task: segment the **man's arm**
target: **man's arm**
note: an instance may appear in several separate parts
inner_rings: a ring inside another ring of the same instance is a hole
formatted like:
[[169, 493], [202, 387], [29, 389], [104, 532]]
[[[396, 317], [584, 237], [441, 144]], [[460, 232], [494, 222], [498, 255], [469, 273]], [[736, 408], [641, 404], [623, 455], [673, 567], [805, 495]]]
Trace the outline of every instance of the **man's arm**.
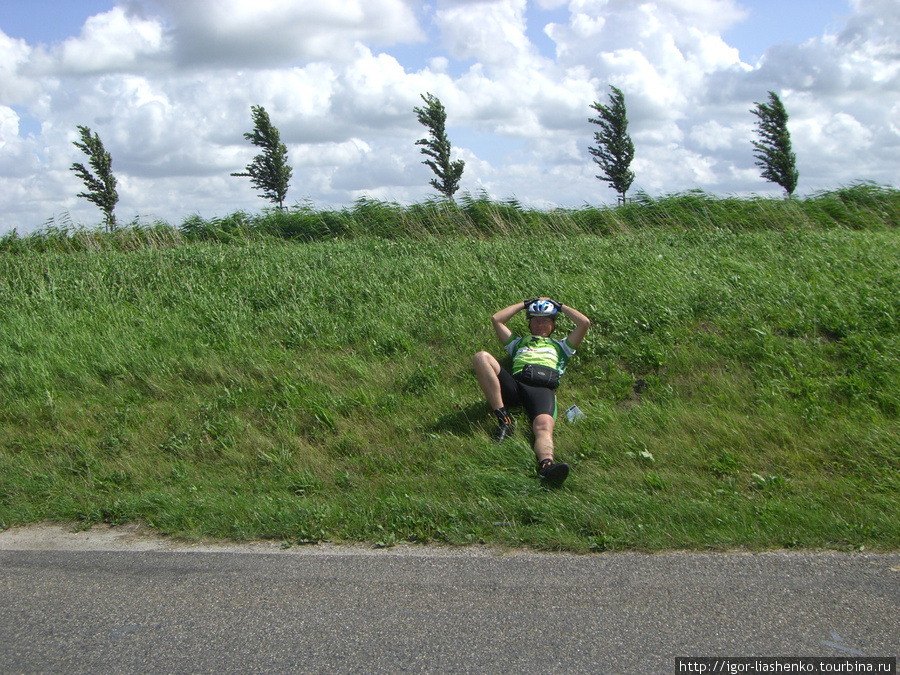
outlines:
[[491, 318], [491, 322], [494, 329], [500, 342], [505, 345], [512, 336], [512, 332], [506, 325], [511, 318], [520, 311], [524, 309], [524, 303], [519, 302], [497, 312]]
[[591, 324], [590, 319], [578, 311], [571, 307], [564, 305], [560, 305], [560, 312], [570, 319], [576, 326], [574, 330], [567, 336], [567, 340], [570, 346], [574, 349], [578, 348], [586, 334]]

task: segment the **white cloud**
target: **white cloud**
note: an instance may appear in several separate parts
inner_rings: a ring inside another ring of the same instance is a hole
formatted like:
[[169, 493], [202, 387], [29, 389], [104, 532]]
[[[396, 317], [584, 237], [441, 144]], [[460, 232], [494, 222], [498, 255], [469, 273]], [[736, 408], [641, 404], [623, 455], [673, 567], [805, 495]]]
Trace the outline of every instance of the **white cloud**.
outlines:
[[40, 168], [34, 150], [34, 140], [19, 137], [19, 115], [12, 109], [5, 106], [0, 106], [0, 176], [7, 180], [6, 187], [14, 193], [22, 194], [25, 182]]
[[12, 105], [30, 102], [40, 93], [41, 84], [23, 71], [33, 56], [33, 51], [24, 40], [12, 38], [0, 31], [0, 104]]
[[732, 148], [739, 144], [746, 144], [746, 139], [750, 138], [752, 133], [752, 124], [732, 126], [726, 126], [714, 120], [697, 124], [691, 130], [689, 135], [691, 140], [701, 149], [711, 151], [719, 151]]
[[97, 15], [87, 20], [79, 37], [67, 40], [51, 54], [58, 63], [59, 72], [63, 74], [83, 74], [133, 71], [160, 55], [167, 49], [162, 26], [158, 20], [146, 18], [128, 12], [122, 7], [116, 7], [106, 13]]
[[841, 112], [832, 114], [828, 113], [808, 117], [792, 125], [792, 136], [795, 142], [807, 148], [810, 156], [837, 161], [850, 157], [859, 152], [867, 152], [871, 147], [874, 134], [851, 115]]
[[518, 63], [524, 54], [536, 51], [526, 37], [524, 14], [526, 6], [525, 0], [491, 0], [476, 3], [468, 2], [443, 3], [441, 8], [436, 12], [435, 22], [441, 30], [442, 40], [456, 59], [463, 60], [472, 58], [488, 67], [494, 66], [502, 68], [512, 63]]
[[658, 4], [669, 8], [672, 12], [671, 16], [677, 16], [680, 23], [705, 33], [719, 34], [748, 16], [748, 11], [733, 0], [658, 0]]
[[339, 61], [353, 57], [354, 44], [363, 43], [383, 46], [423, 40], [424, 36], [410, 4], [399, 0], [342, 0], [338, 2], [324, 2], [319, 0], [190, 0], [151, 0], [169, 20], [171, 36], [178, 59], [183, 63], [214, 66], [261, 67], [302, 60], [326, 60]]
[[0, 151], [10, 143], [18, 141], [19, 118], [15, 111], [5, 106], [0, 106]]
[[631, 3], [624, 0], [574, 0], [570, 4], [572, 19], [568, 25], [551, 25], [548, 34], [556, 41], [561, 64], [576, 63], [586, 67], [597, 80], [621, 87], [632, 104], [633, 118], [663, 119], [681, 116], [685, 107], [704, 85], [708, 73], [741, 67], [737, 50], [725, 44], [718, 32], [740, 18], [741, 14], [730, 1], [689, 2], [672, 0], [654, 3]]

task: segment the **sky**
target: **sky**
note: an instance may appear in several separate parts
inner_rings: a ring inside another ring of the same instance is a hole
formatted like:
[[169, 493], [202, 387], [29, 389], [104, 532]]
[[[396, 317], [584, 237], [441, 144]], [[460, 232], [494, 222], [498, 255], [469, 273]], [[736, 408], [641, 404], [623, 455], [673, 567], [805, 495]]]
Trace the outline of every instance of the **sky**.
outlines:
[[752, 153], [756, 119], [749, 111], [773, 90], [784, 103], [800, 177], [796, 195], [803, 196], [864, 181], [900, 186], [900, 0], [252, 0], [0, 0], [0, 233], [29, 233], [51, 224], [98, 227], [103, 219], [97, 206], [76, 195], [85, 188], [70, 166], [88, 161], [75, 145], [79, 124], [97, 132], [110, 155], [120, 197], [115, 212], [121, 222], [180, 224], [187, 217], [216, 218], [241, 210], [254, 213], [270, 206], [246, 179], [229, 175], [244, 170], [258, 152], [242, 135], [252, 130], [251, 106], [263, 105], [286, 145], [293, 174], [286, 204], [328, 209], [350, 206], [360, 197], [409, 204], [437, 197], [416, 140], [426, 135], [413, 110], [429, 92], [443, 102], [454, 159], [466, 161], [460, 191], [542, 209], [616, 204], [616, 192], [599, 179], [588, 148], [595, 143], [592, 102], [607, 103], [611, 85], [623, 90], [635, 152], [633, 189], [655, 197], [698, 189], [714, 195], [782, 195], [781, 188], [762, 179]]

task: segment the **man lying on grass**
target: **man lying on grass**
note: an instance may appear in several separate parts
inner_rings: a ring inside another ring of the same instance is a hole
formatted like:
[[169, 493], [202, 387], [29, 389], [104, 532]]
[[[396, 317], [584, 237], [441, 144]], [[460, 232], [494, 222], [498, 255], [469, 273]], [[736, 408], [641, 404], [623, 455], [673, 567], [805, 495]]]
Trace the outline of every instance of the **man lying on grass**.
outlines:
[[[514, 422], [508, 411], [510, 407], [524, 407], [531, 421], [534, 435], [534, 450], [538, 463], [538, 473], [543, 478], [557, 483], [565, 480], [570, 469], [566, 463], [554, 463], [553, 431], [557, 412], [555, 390], [568, 361], [584, 338], [590, 325], [590, 320], [578, 311], [548, 298], [542, 297], [515, 304], [499, 311], [492, 316], [491, 321], [498, 338], [512, 358], [511, 373], [504, 369], [493, 355], [486, 351], [479, 351], [474, 358], [474, 367], [479, 384], [498, 420], [499, 425], [495, 434], [496, 442], [501, 442], [512, 433]], [[515, 336], [506, 324], [523, 308], [526, 312], [530, 334], [527, 338]], [[575, 329], [561, 342], [550, 337], [556, 326], [556, 318], [560, 312], [575, 323]]]

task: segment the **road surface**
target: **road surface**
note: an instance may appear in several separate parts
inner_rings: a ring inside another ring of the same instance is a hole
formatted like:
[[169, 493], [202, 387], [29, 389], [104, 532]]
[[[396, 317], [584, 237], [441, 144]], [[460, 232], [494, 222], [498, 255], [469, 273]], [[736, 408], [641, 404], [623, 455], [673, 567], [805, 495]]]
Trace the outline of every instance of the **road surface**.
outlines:
[[697, 553], [572, 555], [398, 546], [387, 550], [329, 546], [281, 548], [276, 544], [232, 545], [190, 545], [141, 534], [130, 528], [96, 528], [85, 534], [45, 527], [0, 531], [0, 673], [676, 673], [676, 657], [730, 656], [897, 657], [900, 645], [900, 554], [838, 553]]

